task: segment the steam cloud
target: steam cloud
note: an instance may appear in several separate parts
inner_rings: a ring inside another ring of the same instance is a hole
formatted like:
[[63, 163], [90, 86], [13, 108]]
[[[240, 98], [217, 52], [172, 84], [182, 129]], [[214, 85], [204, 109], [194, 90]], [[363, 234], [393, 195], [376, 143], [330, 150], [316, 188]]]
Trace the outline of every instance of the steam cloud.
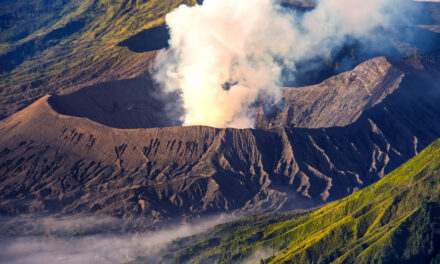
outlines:
[[116, 227], [123, 224], [120, 218], [105, 217], [67, 216], [60, 218], [33, 216], [29, 218], [11, 219], [0, 219], [0, 223], [4, 224], [10, 221], [17, 224], [14, 228], [14, 236], [0, 234], [0, 263], [15, 264], [31, 263], [35, 264], [66, 263], [100, 264], [105, 263], [124, 263], [132, 260], [137, 256], [156, 256], [157, 252], [169, 242], [175, 239], [204, 231], [216, 225], [233, 220], [231, 215], [219, 215], [218, 216], [202, 219], [192, 224], [186, 224], [148, 233], [118, 233]]
[[273, 103], [281, 99], [282, 73], [284, 69], [294, 72], [299, 61], [327, 55], [332, 50], [343, 45], [348, 36], [357, 39], [367, 38], [374, 28], [390, 25], [391, 21], [404, 5], [402, 1], [388, 0], [321, 0], [316, 2], [316, 7], [307, 13], [283, 7], [277, 0], [205, 0], [203, 4], [190, 7], [182, 5], [166, 16], [166, 22], [170, 30], [170, 51], [161, 53], [157, 59], [157, 71], [155, 75], [156, 80], [168, 91], [180, 91], [185, 114], [182, 120], [184, 125], [205, 125], [219, 127], [231, 127], [242, 128], [253, 127], [254, 123], [253, 103], [262, 98], [269, 98]]

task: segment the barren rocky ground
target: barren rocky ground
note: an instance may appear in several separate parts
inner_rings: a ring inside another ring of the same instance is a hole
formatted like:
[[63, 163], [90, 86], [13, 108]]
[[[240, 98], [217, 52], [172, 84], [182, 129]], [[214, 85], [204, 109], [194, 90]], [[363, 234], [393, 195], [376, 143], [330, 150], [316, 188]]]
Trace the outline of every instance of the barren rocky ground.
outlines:
[[[353, 70], [331, 78], [318, 85], [300, 88], [284, 88], [286, 98], [283, 109], [271, 116], [260, 115], [257, 129], [221, 129], [205, 127], [132, 128], [159, 124], [139, 120], [144, 113], [159, 114], [163, 108], [148, 96], [149, 89], [109, 83], [104, 97], [96, 94], [105, 84], [88, 87], [74, 94], [44, 97], [25, 109], [1, 121], [0, 187], [2, 215], [13, 215], [33, 212], [54, 213], [92, 213], [126, 217], [143, 216], [144, 228], [149, 228], [171, 219], [189, 220], [201, 216], [224, 212], [237, 214], [313, 207], [348, 195], [376, 181], [416, 154], [440, 136], [440, 107], [440, 93], [437, 80], [440, 75], [436, 66], [418, 61], [394, 61], [379, 57], [361, 64]], [[118, 89], [124, 89], [124, 97], [119, 96]], [[126, 84], [137, 82], [127, 79]]]

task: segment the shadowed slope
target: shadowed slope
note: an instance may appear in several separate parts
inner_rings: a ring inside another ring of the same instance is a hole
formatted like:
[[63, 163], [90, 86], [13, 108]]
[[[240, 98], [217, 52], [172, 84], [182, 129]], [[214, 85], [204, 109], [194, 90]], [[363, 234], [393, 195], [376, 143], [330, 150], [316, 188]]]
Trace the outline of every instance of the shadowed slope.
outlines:
[[52, 96], [49, 101], [53, 108], [61, 114], [84, 117], [107, 126], [119, 128], [146, 128], [170, 126], [177, 126], [181, 124], [179, 118], [184, 109], [179, 109], [178, 95], [169, 93], [165, 94], [158, 89], [149, 78], [134, 78], [124, 80], [105, 82], [86, 87], [80, 90], [70, 94], [59, 96]]
[[148, 29], [144, 30], [118, 44], [118, 46], [126, 47], [135, 52], [145, 52], [163, 49], [168, 48], [168, 43], [170, 35], [166, 26], [165, 25], [161, 25]]

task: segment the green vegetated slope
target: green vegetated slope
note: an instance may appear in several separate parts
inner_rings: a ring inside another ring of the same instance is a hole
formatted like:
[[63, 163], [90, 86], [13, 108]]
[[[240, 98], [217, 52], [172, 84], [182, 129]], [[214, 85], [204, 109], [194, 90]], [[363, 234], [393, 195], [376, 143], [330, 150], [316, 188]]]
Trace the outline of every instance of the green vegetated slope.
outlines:
[[[0, 14], [0, 43], [14, 43], [15, 41], [24, 40], [29, 37], [34, 33], [38, 34], [44, 32], [36, 32], [44, 27], [50, 28], [65, 19], [84, 9], [90, 1], [72, 0], [59, 0], [45, 1], [39, 0], [17, 1], [7, 0], [0, 3], [1, 7]], [[3, 49], [8, 45], [2, 45]]]
[[418, 155], [376, 183], [348, 197], [319, 209], [294, 216], [272, 214], [240, 220], [232, 223], [221, 225], [205, 233], [173, 242], [156, 262], [189, 263], [247, 263], [246, 261], [266, 263], [440, 263], [440, 139]]
[[181, 4], [195, 5], [196, 0], [61, 0], [40, 0], [18, 1], [7, 0], [0, 2], [0, 118], [4, 118], [22, 108], [47, 93], [54, 93], [96, 79], [100, 81], [111, 75], [121, 76], [121, 71], [132, 71], [128, 76], [136, 74], [133, 65], [151, 58], [147, 54], [133, 52], [126, 48], [118, 46], [118, 44], [144, 30], [163, 24], [166, 14]]

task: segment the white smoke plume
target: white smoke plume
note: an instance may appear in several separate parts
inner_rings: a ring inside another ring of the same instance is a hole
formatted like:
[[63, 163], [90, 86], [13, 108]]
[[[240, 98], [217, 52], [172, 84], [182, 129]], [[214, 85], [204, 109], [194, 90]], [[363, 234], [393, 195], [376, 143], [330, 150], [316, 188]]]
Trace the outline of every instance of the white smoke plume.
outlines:
[[343, 44], [347, 37], [360, 38], [367, 37], [376, 27], [389, 25], [394, 12], [399, 12], [400, 3], [391, 3], [395, 0], [321, 0], [316, 2], [316, 6], [313, 10], [303, 13], [283, 7], [275, 0], [205, 0], [203, 4], [190, 7], [182, 5], [166, 16], [166, 23], [170, 30], [170, 51], [161, 53], [158, 57], [156, 79], [168, 91], [180, 91], [185, 111], [183, 125], [205, 125], [217, 127], [228, 127], [245, 128], [254, 126], [254, 114], [251, 106], [257, 100], [264, 97], [276, 102], [282, 98], [280, 89], [282, 69], [286, 68], [293, 72], [298, 61], [326, 55], [333, 49]]

